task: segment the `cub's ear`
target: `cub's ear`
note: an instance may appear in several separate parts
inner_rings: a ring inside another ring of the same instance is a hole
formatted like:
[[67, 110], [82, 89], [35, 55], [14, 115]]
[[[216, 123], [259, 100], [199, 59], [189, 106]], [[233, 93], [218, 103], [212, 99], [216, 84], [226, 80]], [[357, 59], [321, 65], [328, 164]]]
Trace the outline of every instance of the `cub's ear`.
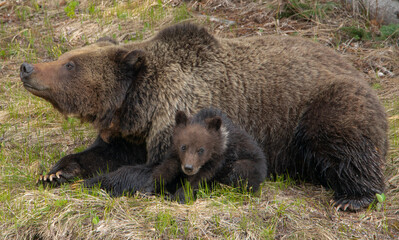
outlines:
[[186, 126], [188, 121], [187, 115], [182, 111], [178, 111], [175, 116], [175, 118], [176, 126], [181, 125]]
[[221, 118], [217, 116], [218, 117], [209, 118], [205, 120], [206, 124], [207, 124], [207, 128], [210, 130], [213, 130], [218, 131], [220, 129], [222, 122]]
[[122, 62], [126, 64], [135, 70], [141, 69], [139, 68], [144, 64], [145, 60], [145, 51], [141, 50], [134, 50], [129, 52], [122, 57]]

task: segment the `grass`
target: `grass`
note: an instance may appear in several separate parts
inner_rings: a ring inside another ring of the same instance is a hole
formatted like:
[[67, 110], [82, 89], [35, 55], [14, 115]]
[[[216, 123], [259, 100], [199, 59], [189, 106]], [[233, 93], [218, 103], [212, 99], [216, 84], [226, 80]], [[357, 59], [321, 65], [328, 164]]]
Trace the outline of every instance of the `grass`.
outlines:
[[281, 19], [282, 18], [291, 17], [295, 19], [302, 19], [310, 21], [311, 20], [317, 20], [325, 18], [327, 14], [337, 7], [336, 3], [331, 1], [329, 2], [324, 2], [309, 0], [290, 0], [286, 1], [277, 17]]
[[350, 37], [355, 39], [356, 40], [371, 40], [373, 39], [379, 41], [396, 41], [399, 37], [399, 24], [392, 24], [388, 25], [385, 25], [380, 27], [378, 35], [374, 34], [373, 33], [368, 27], [364, 28], [355, 26], [350, 26], [341, 28], [341, 30], [348, 34], [349, 36]]
[[[371, 27], [370, 22], [365, 16], [356, 14], [342, 6], [339, 1], [319, 1], [301, 0], [283, 1], [285, 8], [279, 2], [214, 0], [188, 2], [151, 0], [105, 1], [89, 0], [45, 3], [33, 0], [20, 3], [9, 1], [1, 6], [0, 13], [0, 227], [0, 239], [146, 239], [150, 238], [219, 239], [354, 239], [397, 239], [399, 235], [399, 126], [399, 65], [397, 39], [398, 25], [380, 26], [378, 35]], [[96, 134], [91, 126], [73, 118], [67, 118], [56, 112], [50, 104], [24, 90], [19, 79], [19, 66], [24, 61], [32, 63], [52, 60], [69, 50], [93, 42], [103, 36], [111, 36], [121, 42], [137, 41], [148, 38], [164, 26], [188, 20], [204, 24], [214, 33], [226, 37], [234, 37], [273, 34], [285, 34], [311, 38], [344, 54], [362, 71], [383, 102], [389, 117], [390, 150], [385, 168], [386, 186], [385, 196], [372, 208], [356, 213], [336, 212], [329, 204], [333, 193], [319, 186], [303, 183], [296, 184], [288, 178], [276, 177], [275, 181], [263, 182], [261, 193], [255, 194], [224, 185], [202, 186], [197, 195], [197, 199], [184, 204], [165, 200], [163, 196], [147, 196], [139, 193], [128, 197], [111, 198], [108, 194], [97, 188], [90, 190], [80, 188], [72, 189], [68, 183], [59, 188], [44, 188], [35, 184], [38, 175], [47, 172], [56, 161], [65, 155], [84, 150], [93, 140]], [[393, 72], [393, 77], [386, 74], [381, 76], [377, 72]], [[227, 25], [227, 21], [235, 21], [235, 26]]]

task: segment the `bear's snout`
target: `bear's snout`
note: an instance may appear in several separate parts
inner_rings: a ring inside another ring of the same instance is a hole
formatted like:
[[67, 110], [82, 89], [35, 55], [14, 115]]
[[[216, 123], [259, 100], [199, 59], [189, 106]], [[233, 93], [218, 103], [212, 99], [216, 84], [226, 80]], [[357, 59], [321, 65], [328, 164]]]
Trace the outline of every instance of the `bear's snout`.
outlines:
[[199, 170], [199, 168], [197, 167], [195, 167], [191, 164], [182, 164], [181, 166], [183, 173], [190, 176], [191, 175], [195, 175]]
[[21, 65], [20, 70], [20, 76], [22, 81], [24, 82], [28, 81], [30, 76], [33, 72], [34, 70], [34, 66], [28, 63], [25, 63], [25, 62]]
[[46, 79], [52, 76], [51, 73], [45, 72], [47, 73], [46, 78], [43, 78], [43, 73], [42, 75], [40, 69], [37, 65], [33, 65], [25, 62], [20, 66], [20, 77], [24, 87], [29, 91], [37, 95], [38, 95], [37, 91], [41, 91], [46, 90], [49, 88], [48, 83], [46, 83]]
[[189, 173], [193, 171], [193, 165], [187, 164], [184, 165], [184, 170]]

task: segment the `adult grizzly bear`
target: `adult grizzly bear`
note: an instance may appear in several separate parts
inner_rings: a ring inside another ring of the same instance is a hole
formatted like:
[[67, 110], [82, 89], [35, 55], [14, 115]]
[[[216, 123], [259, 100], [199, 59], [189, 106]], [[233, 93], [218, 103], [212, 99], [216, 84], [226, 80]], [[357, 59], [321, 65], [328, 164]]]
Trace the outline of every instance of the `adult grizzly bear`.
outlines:
[[159, 186], [160, 182], [165, 186], [167, 190], [175, 194], [175, 198], [184, 203], [187, 194], [181, 184], [185, 180], [190, 183], [194, 194], [202, 182], [212, 183], [213, 182], [219, 182], [230, 185], [243, 187], [246, 185], [248, 190], [257, 192], [261, 183], [265, 180], [267, 171], [267, 162], [264, 154], [262, 150], [248, 133], [235, 124], [223, 113], [217, 109], [208, 108], [203, 109], [192, 117], [188, 118], [184, 112], [178, 111], [175, 118], [176, 124], [173, 129], [172, 144], [164, 161], [159, 165], [155, 167], [152, 173], [152, 179], [155, 182], [150, 181], [150, 187]]
[[32, 93], [49, 101], [63, 114], [76, 116], [85, 121], [91, 122], [99, 131], [99, 136], [92, 146], [80, 153], [69, 155], [59, 160], [47, 175], [39, 177], [41, 182], [63, 183], [76, 177], [88, 178], [100, 172], [112, 171], [96, 180], [112, 183], [109, 190], [118, 195], [140, 187], [149, 176], [152, 168], [163, 160], [169, 146], [175, 112], [179, 109], [191, 114], [210, 106], [222, 109], [235, 123], [244, 127], [262, 147], [268, 160], [269, 175], [288, 174], [292, 177], [312, 181], [334, 190], [335, 207], [356, 210], [369, 205], [378, 193], [384, 192], [384, 182], [382, 169], [387, 151], [387, 122], [385, 112], [376, 95], [364, 80], [362, 74], [340, 55], [317, 43], [297, 37], [269, 36], [240, 39], [221, 39], [213, 37], [204, 29], [188, 23], [166, 28], [153, 38], [146, 41], [118, 46], [110, 42], [100, 42], [63, 54], [57, 61], [37, 64], [22, 63], [20, 76], [25, 88]]

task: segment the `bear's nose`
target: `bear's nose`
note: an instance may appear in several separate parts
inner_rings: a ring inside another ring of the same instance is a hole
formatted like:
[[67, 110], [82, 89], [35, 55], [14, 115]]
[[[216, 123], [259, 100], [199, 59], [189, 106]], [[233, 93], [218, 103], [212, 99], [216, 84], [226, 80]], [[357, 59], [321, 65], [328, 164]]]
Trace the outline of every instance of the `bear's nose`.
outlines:
[[25, 80], [32, 74], [34, 70], [34, 66], [28, 63], [25, 63], [25, 62], [21, 65], [20, 70], [20, 74], [21, 80]]
[[187, 172], [192, 172], [193, 170], [193, 165], [186, 164], [185, 166], [184, 164], [184, 170]]

